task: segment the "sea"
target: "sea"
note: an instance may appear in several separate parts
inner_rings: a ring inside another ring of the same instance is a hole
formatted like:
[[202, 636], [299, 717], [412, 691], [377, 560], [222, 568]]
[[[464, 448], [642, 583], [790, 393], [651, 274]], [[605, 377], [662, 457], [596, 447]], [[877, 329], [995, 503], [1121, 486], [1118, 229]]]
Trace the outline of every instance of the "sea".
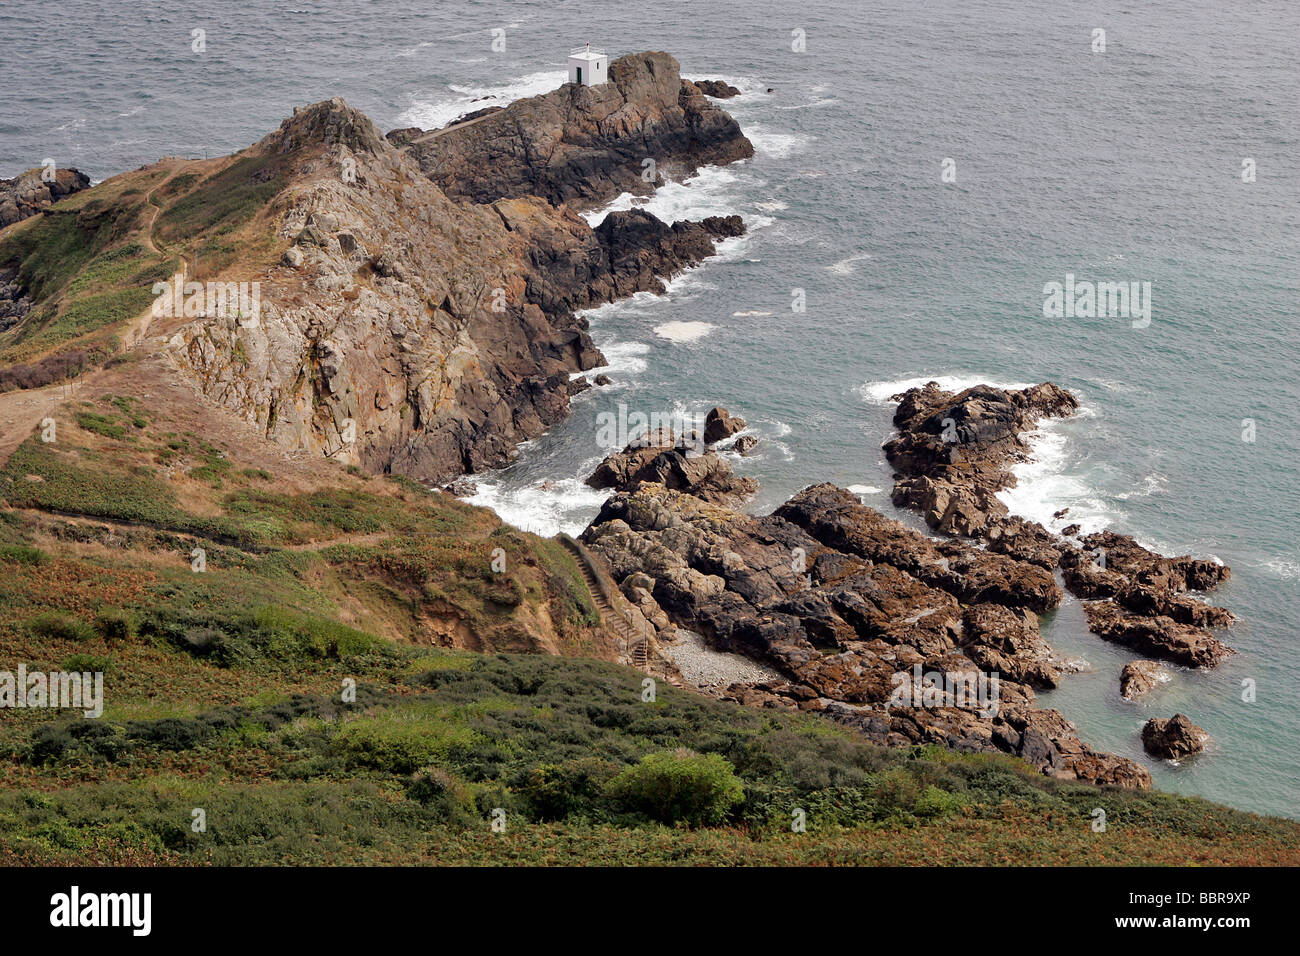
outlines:
[[[1300, 480], [1296, 479], [1300, 430], [1300, 8], [1292, 1], [1151, 0], [1129, 5], [1048, 0], [821, 0], [795, 5], [764, 0], [701, 3], [251, 0], [234, 3], [5, 0], [0, 6], [0, 177], [54, 160], [102, 179], [169, 155], [216, 156], [249, 146], [298, 107], [338, 95], [387, 128], [441, 125], [470, 110], [552, 90], [564, 81], [566, 53], [586, 42], [611, 54], [664, 49], [679, 59], [685, 77], [725, 79], [743, 91], [725, 104], [755, 145], [754, 159], [662, 187], [644, 206], [666, 220], [740, 213], [750, 230], [666, 288], [587, 313], [615, 384], [576, 397], [570, 419], [525, 446], [510, 468], [477, 476], [477, 501], [531, 531], [581, 530], [605, 497], [581, 483], [601, 458], [600, 422], [628, 413], [692, 416], [719, 404], [744, 417], [760, 445], [734, 467], [762, 483], [753, 511], [766, 512], [809, 482], [847, 485], [867, 503], [918, 527], [888, 502], [891, 474], [880, 447], [892, 434], [890, 395], [933, 379], [950, 388], [1055, 381], [1078, 394], [1082, 412], [1042, 427], [1006, 501], [1013, 511], [1052, 526], [1117, 529], [1162, 552], [1210, 557], [1232, 566], [1232, 579], [1209, 597], [1242, 618], [1222, 636], [1239, 653], [1211, 672], [1180, 671], [1145, 703], [1122, 702], [1116, 675], [1133, 654], [1090, 635], [1074, 598], [1042, 621], [1046, 639], [1085, 668], [1039, 700], [1065, 713], [1088, 743], [1150, 765], [1157, 786], [1254, 811], [1300, 818]], [[1143, 756], [1138, 732], [1147, 719], [1183, 711], [1213, 736], [1206, 753], [1177, 765]], [[1145, 314], [1050, 308], [1051, 284], [1122, 283], [1150, 306]], [[587, 218], [643, 202], [624, 195]]]

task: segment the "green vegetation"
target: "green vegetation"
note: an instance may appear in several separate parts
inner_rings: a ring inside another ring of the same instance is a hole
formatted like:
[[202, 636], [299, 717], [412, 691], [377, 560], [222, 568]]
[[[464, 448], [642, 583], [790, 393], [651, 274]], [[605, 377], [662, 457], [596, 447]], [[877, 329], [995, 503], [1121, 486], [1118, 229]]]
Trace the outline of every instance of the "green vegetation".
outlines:
[[[653, 702], [642, 699], [643, 673], [590, 658], [609, 650], [587, 626], [599, 619], [573, 557], [558, 544], [503, 526], [493, 515], [406, 480], [262, 468], [130, 397], [110, 396], [72, 408], [52, 444], [29, 439], [0, 473], [0, 667], [103, 673], [104, 714], [89, 720], [74, 710], [14, 709], [0, 721], [0, 864], [712, 863], [1106, 863], [1295, 864], [1300, 827], [1169, 794], [1133, 792], [1052, 781], [1010, 757], [961, 754], [937, 747], [884, 749], [816, 715], [739, 707], [660, 683]], [[1107, 811], [1106, 833], [1090, 829], [1096, 807]], [[195, 807], [206, 811], [206, 832], [190, 828]]]

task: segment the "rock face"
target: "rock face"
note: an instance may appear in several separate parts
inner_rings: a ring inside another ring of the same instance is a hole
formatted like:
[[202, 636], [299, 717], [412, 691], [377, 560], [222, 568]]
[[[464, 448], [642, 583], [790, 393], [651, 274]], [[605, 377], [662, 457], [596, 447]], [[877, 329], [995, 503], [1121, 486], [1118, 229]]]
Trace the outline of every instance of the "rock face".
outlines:
[[361, 114], [337, 99], [297, 111], [280, 129], [233, 159], [254, 168], [252, 175], [284, 184], [263, 213], [282, 244], [262, 285], [260, 318], [251, 328], [232, 321], [194, 321], [172, 335], [170, 352], [210, 397], [258, 425], [268, 437], [292, 449], [323, 453], [374, 472], [398, 472], [431, 483], [509, 463], [519, 443], [535, 437], [567, 416], [570, 396], [583, 386], [570, 377], [605, 363], [575, 310], [643, 290], [661, 291], [662, 279], [711, 255], [715, 239], [744, 231], [737, 216], [666, 225], [643, 211], [613, 215], [596, 231], [574, 213], [533, 195], [480, 204], [451, 200]]
[[680, 178], [707, 164], [722, 165], [753, 156], [753, 147], [734, 120], [700, 93], [696, 86], [681, 79], [677, 60], [664, 52], [625, 55], [609, 63], [609, 82], [593, 87], [565, 84], [555, 91], [515, 102], [504, 108], [430, 134], [414, 135], [408, 130], [398, 131], [394, 141], [404, 144], [425, 174], [450, 198], [484, 203], [530, 195], [583, 208], [599, 205], [625, 192], [646, 195], [666, 176]]
[[745, 420], [736, 416], [731, 416], [725, 408], [715, 407], [706, 414], [704, 440], [708, 444], [715, 444], [728, 438], [743, 430], [746, 426]]
[[1229, 626], [1235, 619], [1230, 612], [1187, 596], [1185, 591], [1211, 589], [1230, 576], [1228, 567], [1188, 556], [1169, 558], [1144, 549], [1128, 536], [1104, 530], [1078, 539], [1079, 526], [1070, 526], [1065, 537], [1053, 534], [1040, 524], [1010, 515], [995, 493], [1016, 484], [1011, 468], [1030, 453], [1023, 435], [1044, 418], [1071, 414], [1079, 405], [1073, 395], [1050, 382], [1015, 391], [979, 384], [960, 393], [947, 392], [933, 382], [894, 397], [900, 403], [893, 420], [901, 433], [883, 447], [896, 472], [892, 501], [921, 511], [929, 526], [944, 533], [983, 540], [989, 550], [1051, 570], [1060, 567], [1067, 589], [1086, 601], [1085, 610], [1091, 629], [1104, 638], [1161, 659], [1189, 667], [1213, 667], [1233, 652], [1205, 628]]
[[1162, 759], [1177, 760], [1202, 751], [1209, 735], [1183, 714], [1176, 714], [1170, 719], [1153, 718], [1142, 729], [1142, 738], [1144, 749], [1151, 755]]
[[755, 479], [733, 475], [731, 464], [711, 450], [700, 451], [698, 443], [675, 437], [671, 430], [661, 429], [629, 444], [626, 448], [606, 457], [586, 482], [589, 486], [600, 489], [613, 488], [619, 491], [630, 491], [647, 482], [691, 494], [705, 501], [717, 503], [740, 502], [752, 496], [758, 490]]
[[35, 168], [23, 173], [11, 180], [0, 179], [0, 229], [38, 213], [63, 197], [89, 187], [90, 177], [74, 168], [55, 170], [51, 181], [46, 182], [43, 176], [45, 169]]
[[1144, 660], [1136, 660], [1125, 665], [1120, 674], [1120, 693], [1125, 700], [1134, 700], [1149, 693], [1168, 679], [1168, 673], [1155, 662]]
[[[616, 580], [636, 579], [675, 625], [702, 634], [715, 650], [739, 653], [779, 672], [782, 679], [730, 686], [727, 697], [756, 706], [791, 707], [820, 712], [884, 744], [939, 743], [965, 750], [998, 751], [1019, 755], [1046, 774], [1135, 787], [1150, 786], [1149, 774], [1130, 760], [1091, 750], [1058, 712], [1034, 708], [1034, 687], [1053, 687], [1061, 670], [1039, 632], [1037, 613], [1060, 602], [1060, 590], [1046, 569], [958, 541], [937, 543], [861, 504], [852, 493], [831, 485], [812, 485], [767, 517], [751, 516], [651, 482], [611, 496], [582, 539], [606, 560]], [[940, 675], [941, 688], [923, 686], [930, 674]]]

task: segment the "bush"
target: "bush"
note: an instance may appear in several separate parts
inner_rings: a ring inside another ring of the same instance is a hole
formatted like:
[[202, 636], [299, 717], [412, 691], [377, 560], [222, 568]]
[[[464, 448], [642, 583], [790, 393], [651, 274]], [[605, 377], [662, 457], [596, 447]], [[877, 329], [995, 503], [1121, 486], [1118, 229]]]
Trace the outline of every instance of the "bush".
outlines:
[[128, 641], [134, 638], [137, 632], [137, 622], [132, 614], [121, 609], [111, 608], [102, 611], [97, 615], [94, 626], [98, 634], [108, 642]]
[[726, 760], [715, 754], [702, 755], [680, 748], [676, 750], [646, 755], [640, 763], [623, 771], [609, 783], [606, 793], [627, 809], [666, 823], [685, 823], [694, 827], [721, 824], [732, 810], [744, 797], [743, 786]]
[[106, 673], [113, 669], [113, 660], [110, 656], [81, 653], [77, 653], [69, 656], [63, 660], [61, 667], [65, 672], [90, 673]]
[[575, 814], [593, 811], [599, 804], [605, 788], [618, 772], [618, 766], [611, 762], [593, 757], [583, 757], [556, 764], [547, 764], [533, 768], [519, 789], [529, 804], [535, 819], [546, 821], [561, 821]]
[[467, 825], [476, 818], [473, 798], [465, 784], [453, 775], [438, 767], [430, 767], [414, 776], [407, 787], [407, 798], [417, 801], [432, 811], [436, 822], [451, 825]]
[[95, 633], [89, 625], [77, 618], [53, 610], [36, 615], [26, 622], [27, 631], [34, 637], [46, 639], [81, 641], [90, 639]]

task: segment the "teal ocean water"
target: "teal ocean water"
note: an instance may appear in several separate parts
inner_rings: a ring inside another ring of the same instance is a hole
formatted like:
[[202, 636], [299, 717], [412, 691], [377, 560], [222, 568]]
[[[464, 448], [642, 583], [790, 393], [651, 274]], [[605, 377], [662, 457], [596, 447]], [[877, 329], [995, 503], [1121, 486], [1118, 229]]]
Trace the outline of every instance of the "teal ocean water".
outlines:
[[[755, 159], [661, 190], [648, 207], [667, 219], [739, 211], [752, 230], [668, 290], [594, 311], [590, 317], [618, 385], [579, 396], [571, 419], [528, 446], [512, 468], [480, 478], [479, 501], [535, 531], [582, 527], [602, 500], [580, 482], [600, 458], [596, 416], [615, 410], [698, 412], [719, 403], [749, 419], [761, 452], [736, 464], [763, 484], [755, 509], [768, 509], [810, 481], [837, 481], [891, 515], [888, 472], [879, 446], [891, 435], [889, 396], [909, 384], [1056, 381], [1078, 392], [1084, 413], [1045, 429], [1010, 501], [1013, 510], [1046, 522], [1062, 507], [1086, 527], [1112, 527], [1164, 552], [1213, 556], [1232, 566], [1233, 579], [1212, 596], [1243, 619], [1223, 636], [1240, 653], [1214, 672], [1182, 672], [1143, 705], [1119, 700], [1116, 674], [1131, 655], [1090, 635], [1072, 598], [1043, 624], [1049, 642], [1090, 666], [1041, 701], [1065, 712], [1090, 744], [1147, 762], [1159, 786], [1252, 810], [1299, 817], [1300, 483], [1297, 479], [1300, 276], [1300, 8], [1280, 0], [1235, 9], [1205, 0], [1155, 0], [1123, 13], [1102, 4], [1003, 0], [705, 4], [324, 2], [252, 0], [215, 13], [202, 3], [60, 4], [60, 18], [78, 29], [49, 30], [46, 4], [12, 0], [1, 7], [0, 176], [52, 159], [102, 178], [168, 154], [224, 154], [260, 138], [295, 107], [338, 94], [388, 127], [441, 124], [470, 109], [558, 86], [567, 48], [589, 41], [613, 54], [659, 48], [677, 55], [687, 76], [728, 79], [746, 92], [726, 104], [757, 145]], [[1128, 317], [1045, 317], [1043, 286], [1070, 274], [1081, 280], [1151, 283], [1151, 323], [1136, 329]], [[1149, 762], [1137, 737], [1144, 720], [1183, 710], [1214, 736], [1210, 752], [1181, 766]], [[191, 30], [205, 29], [206, 52], [191, 51]], [[493, 29], [505, 30], [505, 51], [492, 50]], [[800, 289], [807, 311], [791, 310]]]

